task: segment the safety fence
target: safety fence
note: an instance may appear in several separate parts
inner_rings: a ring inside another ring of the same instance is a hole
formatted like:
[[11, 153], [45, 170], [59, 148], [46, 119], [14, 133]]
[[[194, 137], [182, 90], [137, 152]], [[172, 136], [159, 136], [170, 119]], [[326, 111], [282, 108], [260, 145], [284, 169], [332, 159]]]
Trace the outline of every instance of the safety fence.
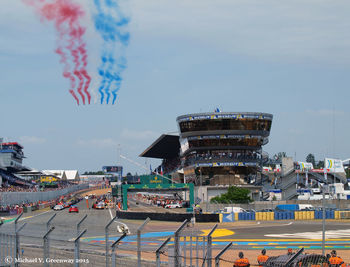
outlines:
[[[287, 220], [306, 220], [323, 219], [323, 210], [317, 210], [315, 211], [285, 211], [263, 212], [251, 212], [229, 213], [220, 213], [219, 216], [220, 222], [246, 221], [248, 220], [259, 221]], [[343, 211], [325, 210], [325, 219], [333, 219], [337, 220], [346, 219], [350, 219], [350, 211]]]
[[[239, 247], [235, 243], [227, 241], [219, 243], [214, 234], [218, 229], [217, 223], [204, 231], [191, 222], [186, 220], [180, 224], [174, 226], [170, 232], [158, 232], [158, 237], [152, 232], [144, 232], [151, 219], [147, 219], [132, 232], [115, 216], [107, 224], [94, 226], [102, 236], [97, 239], [86, 238], [89, 228], [93, 226], [87, 223], [89, 215], [81, 216], [73, 225], [72, 220], [69, 225], [61, 225], [55, 222], [56, 212], [53, 216], [49, 215], [43, 224], [29, 223], [20, 224], [22, 214], [16, 218], [12, 225], [0, 226], [0, 266], [17, 266], [23, 263], [36, 263], [32, 266], [91, 266], [153, 266], [172, 266], [176, 267], [187, 266], [205, 267], [220, 266], [233, 266], [240, 251], [247, 251], [249, 247]], [[311, 257], [301, 253], [292, 260], [293, 255], [274, 256], [263, 266], [315, 266], [326, 257], [318, 255]], [[250, 257], [252, 266], [257, 266], [256, 257], [260, 251], [254, 250], [254, 260]]]

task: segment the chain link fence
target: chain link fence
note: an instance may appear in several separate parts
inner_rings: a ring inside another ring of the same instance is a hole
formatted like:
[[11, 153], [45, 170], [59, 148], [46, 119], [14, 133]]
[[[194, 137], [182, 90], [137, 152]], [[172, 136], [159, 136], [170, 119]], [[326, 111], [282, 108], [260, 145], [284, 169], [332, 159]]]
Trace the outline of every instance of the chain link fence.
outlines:
[[[234, 266], [238, 257], [238, 252], [242, 251], [246, 254], [253, 253], [255, 258], [258, 250], [251, 250], [247, 247], [238, 247], [230, 241], [220, 245], [213, 243], [213, 235], [219, 225], [215, 225], [204, 232], [201, 228], [186, 220], [170, 232], [166, 232], [161, 236], [155, 236], [151, 233], [143, 230], [149, 220], [145, 221], [134, 233], [129, 233], [128, 229], [121, 227], [119, 233], [115, 232], [115, 227], [111, 228], [112, 222], [120, 223], [115, 216], [107, 225], [98, 225], [94, 230], [105, 234], [98, 239], [90, 239], [86, 237], [89, 232], [89, 225], [85, 221], [86, 215], [75, 226], [70, 222], [63, 224], [54, 223], [54, 215], [44, 223], [32, 223], [24, 224], [17, 218], [12, 225], [0, 226], [0, 266], [104, 266], [108, 267], [121, 266], [156, 267], [171, 266], [180, 267], [188, 266], [193, 267]], [[293, 255], [273, 255], [261, 266], [330, 266], [326, 257], [319, 254], [306, 254], [302, 249]], [[250, 266], [259, 266], [255, 260]]]

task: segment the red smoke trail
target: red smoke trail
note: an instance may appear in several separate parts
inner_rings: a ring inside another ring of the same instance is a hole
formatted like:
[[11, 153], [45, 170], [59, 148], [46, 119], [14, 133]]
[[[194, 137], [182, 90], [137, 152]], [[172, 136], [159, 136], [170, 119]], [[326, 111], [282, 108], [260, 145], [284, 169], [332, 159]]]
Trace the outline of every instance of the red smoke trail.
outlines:
[[[83, 91], [87, 96], [89, 104], [91, 97], [87, 89], [88, 89], [91, 79], [86, 70], [87, 62], [87, 57], [85, 48], [85, 44], [82, 39], [82, 37], [85, 32], [85, 28], [81, 27], [78, 20], [84, 15], [84, 13], [80, 6], [72, 2], [72, 0], [22, 0], [26, 3], [36, 8], [42, 19], [45, 19], [49, 21], [53, 21], [56, 29], [59, 35], [58, 40], [58, 47], [55, 52], [60, 55], [61, 59], [60, 61], [64, 66], [63, 77], [70, 79], [70, 87], [69, 91], [75, 99], [79, 106], [79, 99], [74, 90], [76, 83], [76, 79], [74, 75], [78, 78], [79, 82], [77, 90], [82, 99], [83, 104], [85, 104], [85, 98]], [[69, 55], [73, 58], [74, 66], [70, 66], [69, 61]], [[86, 79], [85, 87], [84, 84], [84, 79]]]
[[69, 91], [77, 102], [78, 106], [79, 104], [79, 99], [76, 95], [74, 90], [70, 89]]
[[83, 68], [81, 70], [82, 75], [86, 78], [87, 81], [86, 82], [84, 87], [84, 91], [86, 94], [88, 98], [88, 102], [90, 105], [91, 100], [91, 96], [89, 92], [88, 91], [89, 86], [91, 81], [91, 77], [89, 76], [87, 70], [86, 72], [87, 62], [87, 55], [85, 47], [85, 44], [82, 44], [79, 48], [79, 50], [82, 55]]

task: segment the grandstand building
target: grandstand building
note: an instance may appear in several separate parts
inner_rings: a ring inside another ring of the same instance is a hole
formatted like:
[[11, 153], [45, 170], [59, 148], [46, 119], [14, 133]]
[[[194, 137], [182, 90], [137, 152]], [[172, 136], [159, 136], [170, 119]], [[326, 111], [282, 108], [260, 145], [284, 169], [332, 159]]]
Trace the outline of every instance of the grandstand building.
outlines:
[[24, 180], [15, 173], [22, 171], [28, 171], [29, 169], [22, 165], [23, 158], [25, 158], [23, 151], [23, 147], [19, 143], [15, 142], [5, 142], [7, 143], [0, 142], [0, 187], [3, 184], [9, 185], [28, 186], [32, 184]]
[[179, 138], [180, 146], [179, 156], [184, 173], [184, 178], [186, 182], [192, 182], [196, 185], [241, 185], [258, 184], [261, 176], [262, 166], [265, 160], [268, 160], [268, 155], [262, 151], [262, 146], [268, 143], [273, 116], [267, 113], [237, 112], [214, 112], [212, 113], [203, 113], [183, 115], [178, 117], [177, 121], [180, 134]]

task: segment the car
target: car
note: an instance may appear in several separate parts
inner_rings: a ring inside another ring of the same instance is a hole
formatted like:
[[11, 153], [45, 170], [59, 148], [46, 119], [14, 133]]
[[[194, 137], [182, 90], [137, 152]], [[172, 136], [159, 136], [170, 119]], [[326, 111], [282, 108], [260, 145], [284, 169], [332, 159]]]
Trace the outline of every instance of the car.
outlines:
[[64, 208], [64, 206], [62, 205], [57, 205], [52, 209], [57, 210], [63, 210]]
[[67, 202], [63, 204], [64, 208], [69, 208], [71, 205], [71, 203], [69, 202]]
[[92, 207], [92, 208], [97, 209], [104, 209], [105, 205], [103, 202], [99, 202], [99, 203], [96, 204], [95, 202]]
[[181, 205], [179, 204], [169, 204], [165, 206], [165, 208], [170, 209], [177, 208], [181, 208]]
[[69, 213], [74, 212], [79, 213], [79, 210], [77, 206], [72, 205], [69, 209]]
[[274, 210], [272, 209], [261, 209], [263, 210], [258, 210], [258, 212], [274, 212]]

